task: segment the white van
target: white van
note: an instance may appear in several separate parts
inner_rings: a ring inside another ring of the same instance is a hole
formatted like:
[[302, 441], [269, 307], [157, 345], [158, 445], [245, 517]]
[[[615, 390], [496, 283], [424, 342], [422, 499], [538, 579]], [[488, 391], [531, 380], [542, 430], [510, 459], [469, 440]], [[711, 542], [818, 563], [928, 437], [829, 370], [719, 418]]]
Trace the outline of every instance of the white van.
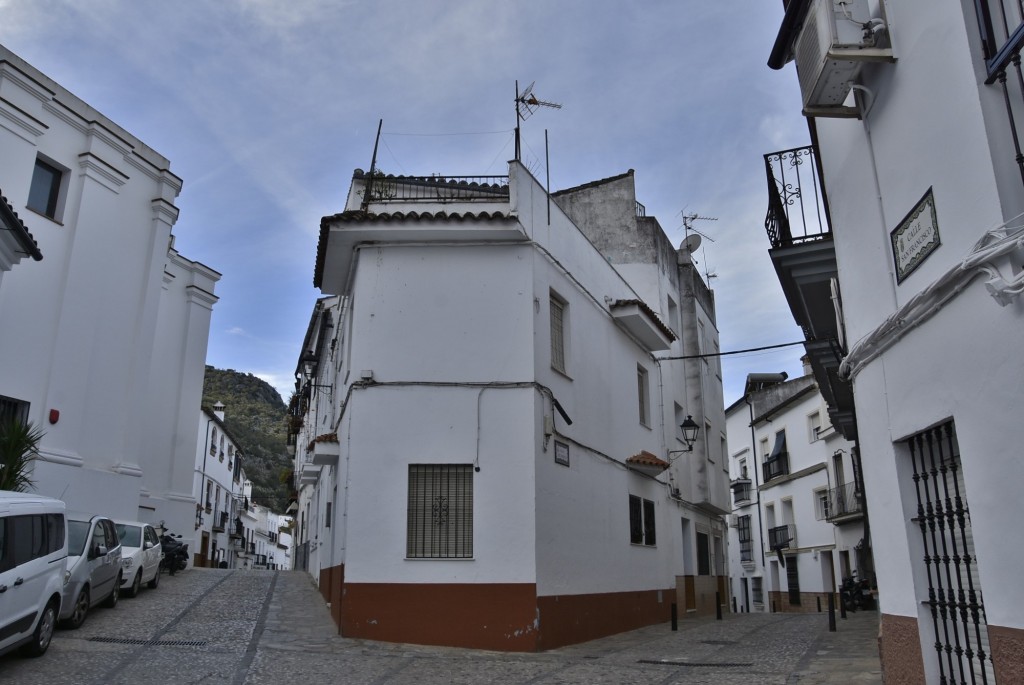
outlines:
[[41, 656], [49, 646], [60, 610], [67, 558], [67, 545], [65, 504], [61, 501], [33, 494], [5, 491], [0, 491], [0, 655], [19, 648], [28, 656]]

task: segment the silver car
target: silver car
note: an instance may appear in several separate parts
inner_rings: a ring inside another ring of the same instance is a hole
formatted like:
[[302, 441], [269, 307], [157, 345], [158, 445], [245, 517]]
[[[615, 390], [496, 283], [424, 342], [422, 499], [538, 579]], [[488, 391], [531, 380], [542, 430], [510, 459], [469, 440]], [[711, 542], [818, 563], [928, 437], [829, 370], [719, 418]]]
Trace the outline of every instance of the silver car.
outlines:
[[68, 548], [67, 569], [60, 614], [60, 619], [64, 625], [74, 629], [82, 625], [90, 609], [101, 602], [112, 609], [118, 602], [122, 577], [121, 568], [121, 546], [114, 522], [103, 516], [68, 512], [67, 516], [68, 532]]

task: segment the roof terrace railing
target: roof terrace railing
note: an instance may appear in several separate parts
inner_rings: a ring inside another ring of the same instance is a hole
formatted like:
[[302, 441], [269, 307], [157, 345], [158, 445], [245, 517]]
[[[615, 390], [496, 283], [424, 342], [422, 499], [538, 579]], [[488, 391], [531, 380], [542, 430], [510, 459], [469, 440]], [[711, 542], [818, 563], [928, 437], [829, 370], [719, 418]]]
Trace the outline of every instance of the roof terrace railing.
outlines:
[[1024, 5], [1018, 0], [974, 0], [981, 38], [981, 45], [987, 73], [985, 83], [989, 85], [998, 84], [1002, 91], [1006, 109], [1008, 128], [1013, 145], [1014, 158], [1024, 182], [1024, 152], [1022, 148], [1020, 125], [1024, 125], [1024, 72], [1021, 65], [1021, 53], [1024, 48]]
[[770, 153], [764, 155], [769, 201], [765, 224], [766, 231], [773, 248], [785, 247], [804, 242], [831, 238], [831, 231], [826, 198], [820, 178], [816, 152], [813, 145]]
[[426, 202], [503, 201], [509, 198], [509, 176], [392, 176], [374, 175], [367, 177], [367, 196], [370, 202]]

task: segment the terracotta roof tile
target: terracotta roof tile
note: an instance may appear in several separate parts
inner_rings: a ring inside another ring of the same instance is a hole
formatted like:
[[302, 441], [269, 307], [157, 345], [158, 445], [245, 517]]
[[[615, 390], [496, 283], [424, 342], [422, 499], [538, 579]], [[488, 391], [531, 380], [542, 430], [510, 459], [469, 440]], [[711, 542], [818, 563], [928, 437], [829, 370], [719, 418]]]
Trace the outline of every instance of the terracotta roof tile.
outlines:
[[640, 466], [646, 466], [666, 469], [671, 465], [648, 451], [643, 451], [631, 457], [626, 460], [627, 464], [632, 464]]
[[43, 258], [37, 243], [5, 196], [0, 191], [0, 219], [3, 225], [11, 230], [27, 255], [31, 256], [34, 260], [38, 261]]

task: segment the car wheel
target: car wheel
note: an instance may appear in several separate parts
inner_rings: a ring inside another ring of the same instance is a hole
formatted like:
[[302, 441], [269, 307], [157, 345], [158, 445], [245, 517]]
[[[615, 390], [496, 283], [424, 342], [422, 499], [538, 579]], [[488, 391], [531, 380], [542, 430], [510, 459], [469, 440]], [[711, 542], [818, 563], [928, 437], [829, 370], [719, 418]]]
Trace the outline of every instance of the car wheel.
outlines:
[[151, 589], [156, 589], [159, 584], [161, 572], [160, 568], [158, 567], [154, 575], [153, 579], [148, 582], [148, 587]]
[[141, 586], [142, 578], [142, 572], [141, 569], [135, 574], [132, 584], [126, 591], [126, 596], [132, 598], [136, 597], [138, 594]]
[[108, 596], [103, 605], [107, 608], [115, 608], [119, 600], [121, 581], [122, 583], [122, 577], [119, 572], [110, 595]]
[[84, 622], [88, 614], [90, 606], [89, 587], [83, 587], [75, 601], [74, 609], [70, 617], [62, 623], [70, 629], [78, 629]]
[[43, 655], [47, 650], [52, 639], [57, 619], [57, 603], [52, 601], [44, 608], [32, 637], [32, 641], [23, 648], [23, 655], [31, 657], [38, 657]]

